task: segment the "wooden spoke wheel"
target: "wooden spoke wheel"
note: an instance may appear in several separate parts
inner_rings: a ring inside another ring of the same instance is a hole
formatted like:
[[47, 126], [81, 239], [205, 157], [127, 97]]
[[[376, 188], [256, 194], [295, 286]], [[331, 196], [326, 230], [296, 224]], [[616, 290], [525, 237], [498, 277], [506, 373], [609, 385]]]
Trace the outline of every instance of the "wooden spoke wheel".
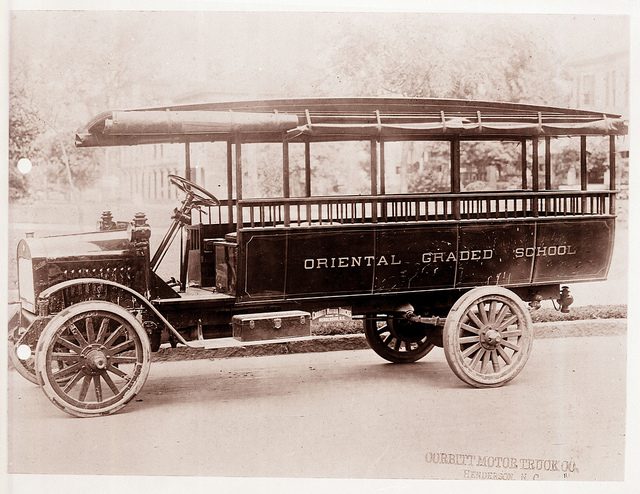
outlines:
[[[150, 364], [150, 345], [148, 337], [140, 322], [125, 309], [113, 303], [100, 301], [90, 301], [76, 304], [62, 311], [51, 320], [40, 337], [36, 351], [36, 371], [44, 393], [57, 407], [74, 416], [88, 417], [112, 414], [124, 407], [141, 389], [148, 375]], [[65, 366], [60, 368], [59, 361], [65, 362]]]
[[448, 314], [443, 332], [443, 343], [446, 358], [450, 367], [460, 379], [474, 387], [495, 387], [503, 385], [517, 376], [526, 364], [532, 348], [533, 332], [531, 316], [518, 296], [503, 287], [488, 286], [473, 289], [462, 296], [453, 306]]
[[430, 341], [423, 326], [404, 320], [390, 317], [383, 321], [367, 318], [364, 323], [365, 335], [370, 347], [383, 358], [394, 363], [407, 363], [414, 362], [422, 358], [433, 349], [434, 345]]

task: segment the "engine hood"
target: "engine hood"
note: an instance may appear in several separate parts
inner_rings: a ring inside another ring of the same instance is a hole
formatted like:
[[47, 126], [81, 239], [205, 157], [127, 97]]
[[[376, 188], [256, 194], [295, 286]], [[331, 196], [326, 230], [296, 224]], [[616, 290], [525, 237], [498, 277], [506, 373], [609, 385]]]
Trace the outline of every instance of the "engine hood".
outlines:
[[130, 239], [137, 234], [134, 226], [124, 228], [38, 238], [25, 238], [20, 241], [17, 249], [18, 275], [20, 299], [28, 310], [34, 313], [36, 299], [42, 291], [61, 282], [81, 278], [97, 278], [110, 280], [129, 287], [141, 293], [146, 290], [149, 251], [147, 242], [135, 242]]
[[132, 245], [130, 240], [131, 234], [131, 228], [126, 229], [51, 236], [47, 237], [22, 239], [18, 245], [18, 257], [29, 259], [54, 259], [75, 258], [89, 256], [93, 257], [121, 255], [129, 251]]

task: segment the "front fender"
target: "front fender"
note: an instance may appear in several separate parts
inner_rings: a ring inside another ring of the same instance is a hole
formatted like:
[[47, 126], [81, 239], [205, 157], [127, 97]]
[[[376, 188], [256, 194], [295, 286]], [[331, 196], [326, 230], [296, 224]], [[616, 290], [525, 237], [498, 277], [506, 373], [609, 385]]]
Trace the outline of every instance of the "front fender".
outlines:
[[114, 281], [98, 278], [78, 278], [59, 283], [44, 290], [39, 294], [37, 301], [38, 314], [42, 317], [50, 316], [49, 305], [52, 296], [63, 290], [77, 286], [99, 285], [113, 287], [126, 293], [132, 296], [162, 323], [176, 338], [181, 343], [187, 346], [198, 348], [196, 345], [189, 344], [173, 326], [150, 302], [147, 298], [135, 290]]
[[[25, 309], [19, 304], [10, 304], [8, 323], [8, 355], [11, 362], [19, 374], [32, 383], [38, 384], [37, 379], [35, 374], [33, 352], [36, 347], [39, 337], [49, 321], [52, 317], [39, 317]], [[17, 350], [19, 347], [27, 345], [31, 351], [31, 356], [27, 358], [19, 359]]]

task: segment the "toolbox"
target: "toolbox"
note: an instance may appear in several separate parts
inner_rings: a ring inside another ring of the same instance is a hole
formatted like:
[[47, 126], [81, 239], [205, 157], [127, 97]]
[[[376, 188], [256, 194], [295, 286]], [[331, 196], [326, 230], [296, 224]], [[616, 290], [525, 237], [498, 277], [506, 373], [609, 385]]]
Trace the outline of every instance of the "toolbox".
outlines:
[[311, 328], [310, 324], [311, 318], [310, 313], [302, 311], [293, 310], [295, 311], [286, 311], [237, 315], [232, 317], [233, 337], [241, 341], [251, 341], [268, 340], [281, 338], [302, 337], [311, 335]]

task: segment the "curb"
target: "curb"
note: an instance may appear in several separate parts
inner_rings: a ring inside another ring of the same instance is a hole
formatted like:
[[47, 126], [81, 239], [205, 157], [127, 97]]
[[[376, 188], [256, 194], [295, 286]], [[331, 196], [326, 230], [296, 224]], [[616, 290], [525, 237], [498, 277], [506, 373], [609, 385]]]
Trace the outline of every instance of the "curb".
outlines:
[[580, 320], [534, 323], [534, 335], [536, 339], [547, 338], [571, 337], [590, 336], [605, 336], [624, 335], [627, 331], [627, 319], [587, 319], [585, 320]]
[[[162, 348], [152, 355], [152, 362], [162, 362], [186, 360], [230, 358], [280, 355], [298, 353], [309, 353], [365, 349], [369, 349], [364, 334], [350, 334], [348, 335], [316, 336], [303, 340], [275, 342], [221, 348], [200, 349], [181, 346], [175, 349], [167, 348]], [[594, 336], [613, 336], [626, 334], [627, 319], [594, 319], [590, 320], [565, 321], [538, 323], [534, 323], [534, 335], [536, 339], [551, 338]]]

